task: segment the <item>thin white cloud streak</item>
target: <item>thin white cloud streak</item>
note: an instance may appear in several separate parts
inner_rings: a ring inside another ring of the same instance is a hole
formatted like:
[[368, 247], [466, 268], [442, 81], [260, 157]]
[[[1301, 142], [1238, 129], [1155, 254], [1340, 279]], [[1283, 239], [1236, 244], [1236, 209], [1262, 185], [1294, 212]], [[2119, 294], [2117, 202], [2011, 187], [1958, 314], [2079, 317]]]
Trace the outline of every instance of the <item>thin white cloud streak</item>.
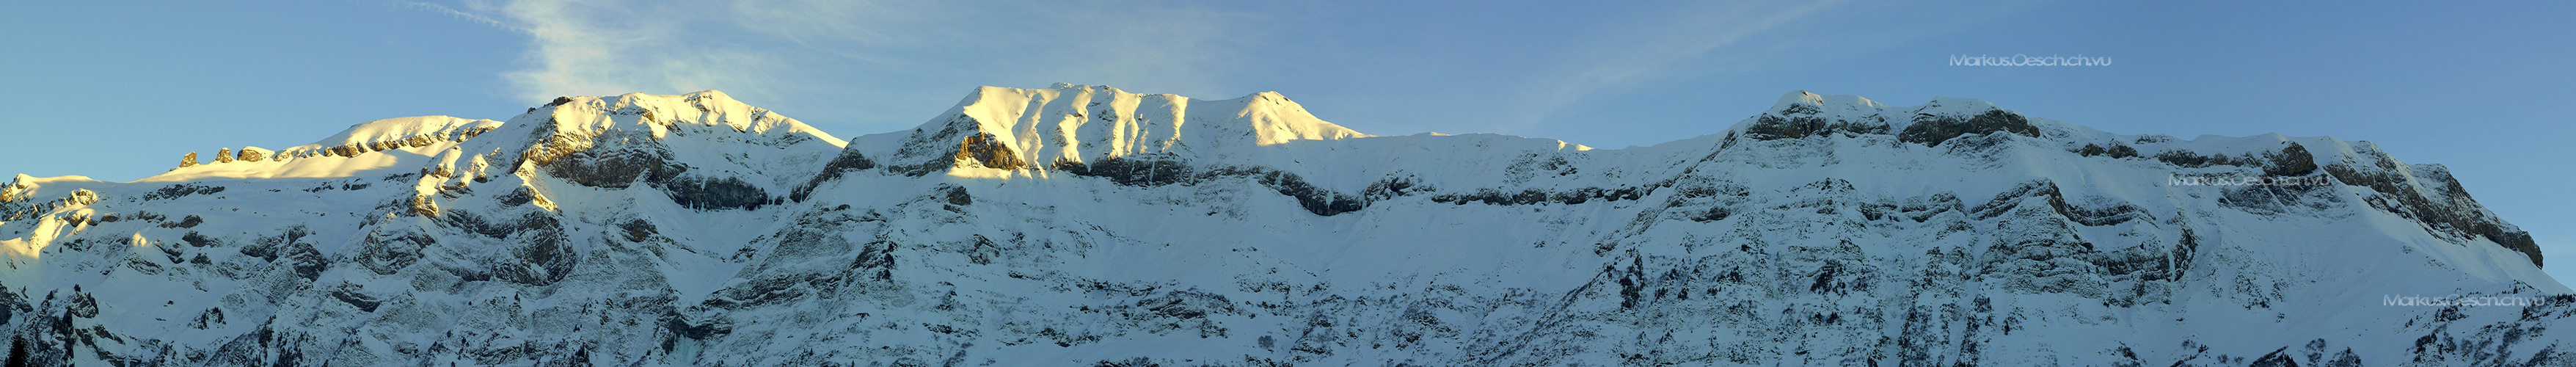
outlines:
[[[537, 102], [567, 95], [611, 95], [632, 92], [667, 94], [718, 88], [758, 104], [792, 108], [808, 119], [837, 112], [832, 120], [867, 122], [865, 129], [899, 129], [910, 117], [897, 115], [953, 100], [947, 93], [976, 85], [1035, 87], [1054, 82], [1110, 85], [1137, 92], [1179, 94], [1202, 98], [1226, 98], [1279, 86], [1235, 83], [1277, 83], [1282, 76], [1259, 68], [1306, 63], [1317, 57], [1278, 47], [1268, 28], [1286, 26], [1262, 14], [1181, 3], [1042, 2], [1007, 5], [964, 5], [931, 1], [722, 0], [692, 3], [658, 3], [618, 0], [469, 0], [463, 11], [434, 4], [417, 7], [529, 35], [522, 68], [503, 74], [515, 97]], [[1525, 113], [1497, 117], [1479, 131], [1527, 131], [1595, 94], [1631, 89], [1643, 83], [1704, 72], [1699, 65], [1746, 39], [1837, 7], [1837, 1], [1815, 3], [1701, 6], [1649, 11], [1635, 20], [1595, 22], [1592, 45], [1566, 48], [1557, 54], [1578, 55], [1541, 66], [1536, 73], [1505, 84], [1521, 84], [1513, 98]]]
[[[516, 0], [468, 4], [469, 13], [431, 4], [420, 7], [499, 27], [514, 28], [531, 37], [522, 68], [503, 75], [517, 97], [538, 101], [565, 95], [610, 95], [629, 92], [674, 93], [721, 88], [739, 97], [822, 99], [805, 95], [877, 95], [965, 89], [970, 84], [1037, 86], [1052, 82], [1107, 84], [1157, 91], [1214, 91], [1222, 75], [1210, 69], [1232, 48], [1217, 36], [1230, 33], [1226, 21], [1240, 15], [1170, 4], [1037, 3], [1014, 6], [977, 6], [928, 1], [737, 0], [678, 4], [606, 0]], [[477, 16], [473, 13], [500, 14], [500, 20]]]
[[1101, 36], [1075, 48], [1080, 53], [1079, 62], [1056, 63], [1045, 75], [1083, 76], [1088, 83], [1132, 83], [1123, 87], [1139, 92], [1193, 95], [1202, 98], [1232, 98], [1227, 93], [1248, 93], [1253, 91], [1227, 91], [1228, 68], [1236, 65], [1224, 65], [1225, 61], [1241, 54], [1247, 45], [1239, 42], [1257, 38], [1257, 33], [1248, 27], [1232, 26], [1249, 23], [1253, 15], [1198, 8], [1146, 7], [1111, 10], [1088, 6], [1070, 15], [1082, 21], [1076, 32], [1096, 32]]
[[1699, 73], [1691, 70], [1676, 70], [1679, 65], [1722, 52], [1748, 37], [1762, 34], [1841, 6], [1843, 1], [1800, 2], [1792, 6], [1767, 6], [1763, 4], [1704, 4], [1697, 8], [1661, 12], [1666, 18], [1634, 23], [1634, 27], [1607, 32], [1599, 38], [1605, 40], [1635, 39], [1637, 42], [1603, 42], [1587, 50], [1576, 50], [1569, 53], [1595, 56], [1537, 81], [1546, 88], [1534, 88], [1522, 98], [1536, 113], [1524, 114], [1525, 118], [1506, 126], [1504, 130], [1523, 130], [1544, 123], [1558, 111], [1596, 93], [1633, 87], [1660, 78]]
[[756, 50], [737, 48], [719, 40], [693, 39], [693, 25], [708, 16], [722, 16], [674, 6], [659, 6], [573, 0], [511, 1], [494, 9], [526, 28], [532, 42], [526, 58], [532, 67], [505, 75], [524, 99], [539, 100], [566, 95], [611, 95], [629, 92], [678, 93], [721, 87], [758, 89], [772, 81], [765, 71], [782, 67], [772, 55]]
[[478, 24], [515, 32], [526, 33], [527, 29], [514, 26], [486, 16], [461, 11], [440, 4], [423, 2], [401, 1], [394, 1], [393, 3], [417, 10], [427, 11], [441, 14]]

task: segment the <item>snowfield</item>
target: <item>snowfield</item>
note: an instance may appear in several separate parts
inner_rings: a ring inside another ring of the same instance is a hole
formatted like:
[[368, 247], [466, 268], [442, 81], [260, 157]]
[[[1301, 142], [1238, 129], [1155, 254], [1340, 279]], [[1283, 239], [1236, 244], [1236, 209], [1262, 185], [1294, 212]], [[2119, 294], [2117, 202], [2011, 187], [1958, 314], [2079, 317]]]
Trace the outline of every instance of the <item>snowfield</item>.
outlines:
[[[1373, 136], [1332, 124], [1276, 92], [1215, 101], [1062, 83], [1048, 89], [981, 88], [919, 128], [843, 139], [717, 92], [561, 98], [504, 121], [428, 116], [369, 121], [305, 147], [228, 149], [207, 161], [129, 183], [19, 175], [0, 188], [0, 299], [14, 365], [185, 365], [1494, 366], [1618, 365], [2159, 366], [2571, 365], [2576, 295], [2541, 272], [2532, 238], [2480, 206], [2440, 165], [2403, 163], [2372, 144], [2324, 137], [2119, 135], [1952, 97], [1910, 107], [1798, 92], [1722, 131], [1648, 147], [1596, 149], [1562, 141], [1490, 134]], [[2314, 185], [2210, 185], [2180, 177], [2268, 178]], [[2399, 296], [2509, 303], [2426, 307]]]

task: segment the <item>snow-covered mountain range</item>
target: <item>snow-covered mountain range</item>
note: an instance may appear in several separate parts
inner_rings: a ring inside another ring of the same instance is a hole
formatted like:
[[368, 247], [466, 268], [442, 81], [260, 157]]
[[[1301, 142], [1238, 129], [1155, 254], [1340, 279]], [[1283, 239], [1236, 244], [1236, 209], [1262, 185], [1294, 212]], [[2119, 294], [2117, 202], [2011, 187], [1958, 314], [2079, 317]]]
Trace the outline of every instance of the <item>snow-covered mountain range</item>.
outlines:
[[1062, 83], [1047, 89], [982, 88], [918, 128], [844, 139], [716, 92], [560, 98], [505, 121], [426, 116], [364, 122], [309, 146], [229, 149], [133, 183], [18, 175], [0, 190], [0, 290], [11, 365], [302, 365], [1375, 366], [1623, 365], [2140, 366], [2571, 365], [2576, 296], [2540, 271], [2532, 238], [2483, 208], [2439, 165], [2402, 163], [2371, 144], [2323, 137], [2122, 135], [2020, 114], [1979, 100], [1946, 98], [1900, 108], [1857, 97], [1789, 93], [1767, 111], [1705, 135], [1648, 147], [1597, 149], [1555, 140], [1489, 134], [1372, 136], [1323, 121], [1276, 92], [1212, 101]]

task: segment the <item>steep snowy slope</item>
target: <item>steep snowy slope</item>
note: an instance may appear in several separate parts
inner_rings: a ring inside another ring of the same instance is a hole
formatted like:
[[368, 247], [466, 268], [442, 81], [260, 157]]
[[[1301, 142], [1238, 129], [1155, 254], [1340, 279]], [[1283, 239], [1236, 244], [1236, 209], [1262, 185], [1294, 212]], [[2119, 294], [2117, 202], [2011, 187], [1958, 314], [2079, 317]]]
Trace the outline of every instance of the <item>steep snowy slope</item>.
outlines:
[[[844, 140], [716, 93], [562, 98], [504, 122], [436, 116], [372, 121], [310, 146], [219, 151], [228, 158], [129, 183], [19, 176], [0, 189], [0, 306], [16, 359], [44, 365], [1173, 365], [2360, 365], [2567, 364], [2569, 289], [2541, 273], [2532, 239], [2479, 206], [2440, 166], [2402, 163], [2370, 144], [2319, 137], [2116, 135], [1957, 98], [1898, 108], [1855, 97], [1789, 93], [1769, 110], [1712, 134], [1649, 147], [1599, 150], [1558, 141], [1486, 134], [1370, 136], [1323, 121], [1275, 92], [1214, 101], [1063, 84], [1047, 89], [982, 88], [918, 128]], [[2503, 301], [2512, 306], [2392, 306], [2409, 295]], [[2212, 185], [2252, 177], [2274, 185]]]

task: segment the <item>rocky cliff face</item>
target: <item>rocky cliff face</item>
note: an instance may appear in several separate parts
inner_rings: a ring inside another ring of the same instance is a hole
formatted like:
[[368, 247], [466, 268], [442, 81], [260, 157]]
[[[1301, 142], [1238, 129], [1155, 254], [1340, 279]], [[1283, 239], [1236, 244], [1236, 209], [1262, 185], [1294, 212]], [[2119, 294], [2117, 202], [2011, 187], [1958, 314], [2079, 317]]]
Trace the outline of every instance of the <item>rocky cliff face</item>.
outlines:
[[[2568, 289], [2539, 272], [2531, 238], [2482, 208], [2440, 166], [2402, 163], [2368, 143], [2271, 135], [2240, 138], [2115, 135], [1956, 98], [1897, 108], [1855, 97], [1791, 93], [1770, 110], [1712, 134], [1650, 147], [1602, 151], [1552, 140], [1478, 134], [1371, 137], [1322, 121], [1275, 92], [1215, 101], [1062, 84], [1050, 89], [983, 88], [921, 128], [844, 140], [716, 93], [562, 98], [504, 122], [436, 117], [375, 121], [319, 143], [124, 183], [19, 176], [0, 189], [0, 310], [14, 361], [38, 365], [1170, 365], [2186, 365], [2567, 365]], [[2533, 303], [2509, 306], [2401, 306], [2393, 297], [2453, 297]]]

